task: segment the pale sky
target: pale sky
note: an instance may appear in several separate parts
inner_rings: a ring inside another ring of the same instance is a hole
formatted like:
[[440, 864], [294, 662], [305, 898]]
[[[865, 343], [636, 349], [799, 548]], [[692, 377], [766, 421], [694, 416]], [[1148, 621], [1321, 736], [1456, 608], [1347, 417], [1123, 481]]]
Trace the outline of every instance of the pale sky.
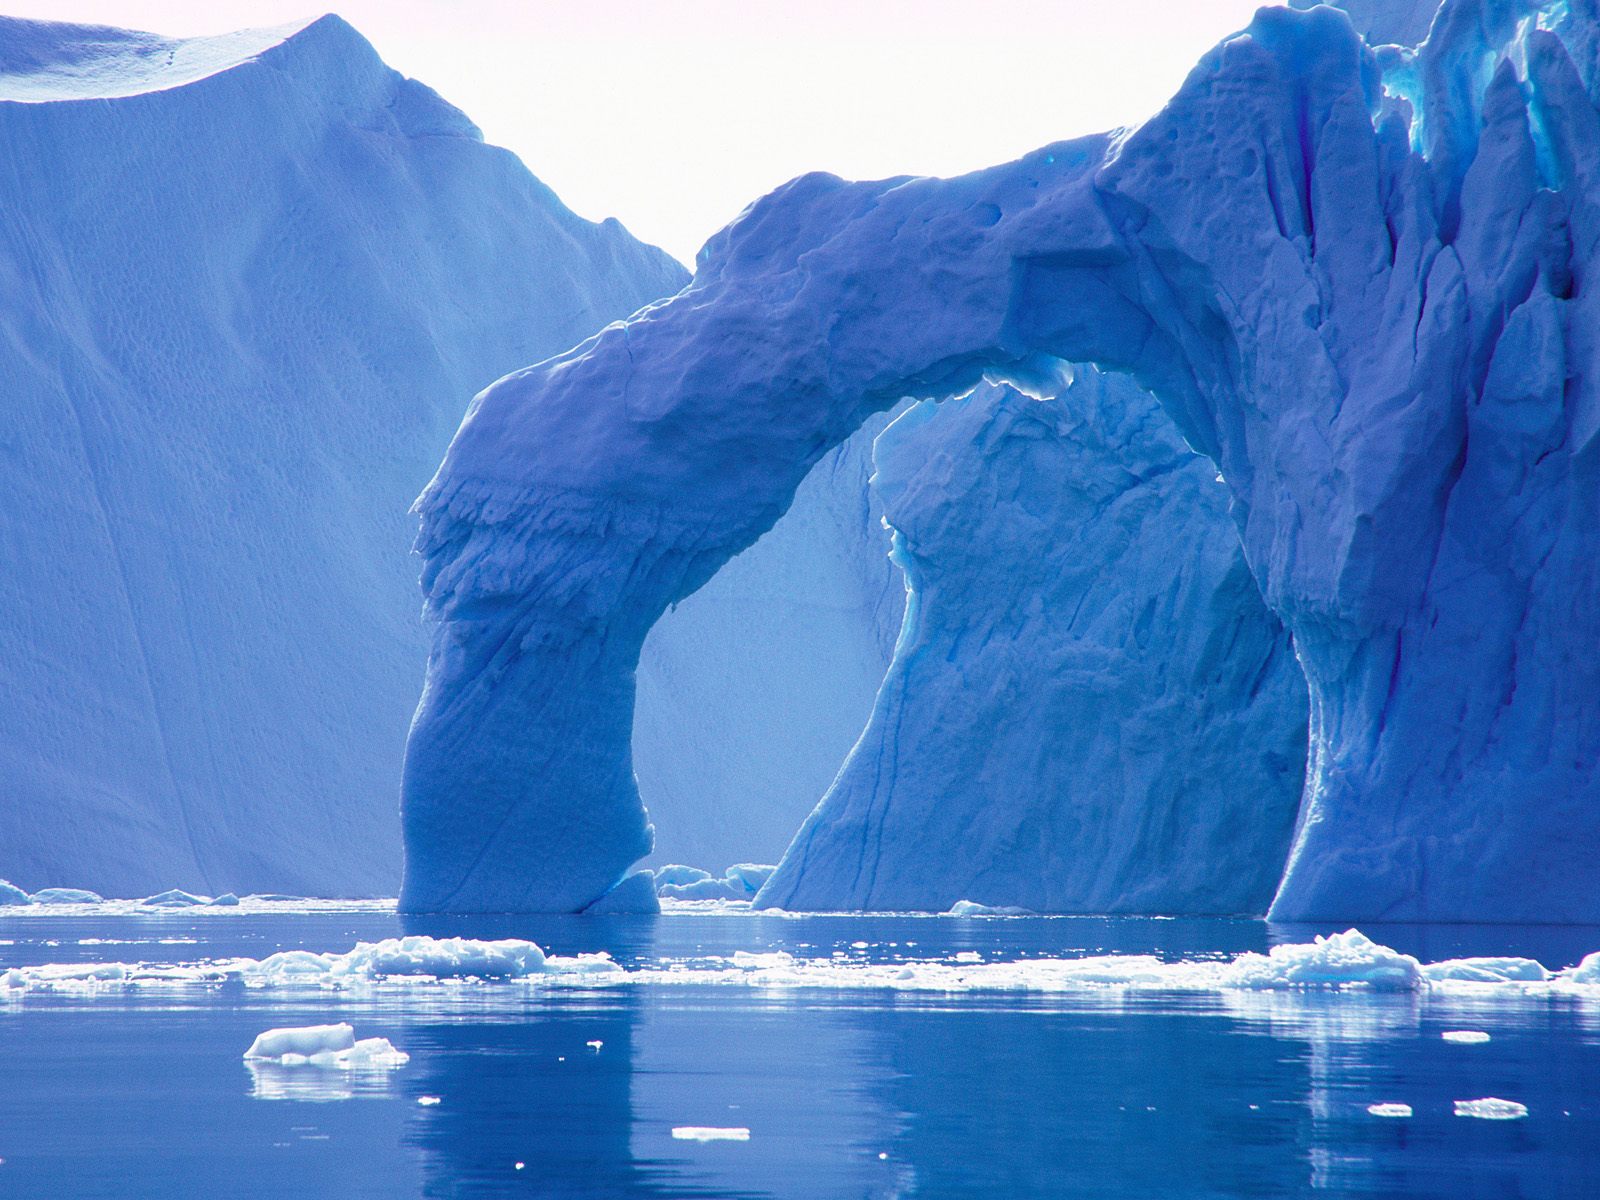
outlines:
[[510, 148], [574, 210], [592, 220], [615, 215], [636, 235], [689, 262], [701, 243], [755, 198], [804, 171], [823, 169], [851, 178], [957, 173], [1008, 159], [1050, 141], [1137, 122], [1160, 108], [1203, 52], [1250, 21], [1254, 0], [634, 0], [0, 0], [7, 15], [118, 25], [176, 35], [214, 33], [337, 12], [365, 35], [391, 66], [430, 85], [472, 117], [490, 141]]

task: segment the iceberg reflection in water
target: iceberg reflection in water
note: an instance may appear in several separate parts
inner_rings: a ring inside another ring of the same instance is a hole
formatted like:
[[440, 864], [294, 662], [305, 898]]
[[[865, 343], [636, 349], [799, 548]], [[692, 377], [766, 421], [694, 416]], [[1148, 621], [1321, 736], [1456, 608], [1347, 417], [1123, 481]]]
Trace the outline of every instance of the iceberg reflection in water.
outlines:
[[[223, 1178], [234, 1196], [1046, 1196], [1194, 1198], [1256, 1196], [1571, 1196], [1600, 1194], [1600, 989], [1557, 989], [1532, 981], [1397, 991], [1191, 990], [1106, 986], [1040, 991], [663, 983], [665, 974], [724, 978], [735, 953], [866, 980], [896, 963], [950, 967], [1119, 953], [1212, 964], [1330, 930], [1273, 929], [1256, 922], [1072, 918], [794, 917], [729, 913], [599, 918], [436, 919], [419, 925], [369, 909], [314, 913], [0, 918], [0, 966], [263, 958], [280, 949], [335, 951], [404, 934], [535, 940], [556, 958], [608, 951], [623, 970], [585, 980], [411, 980], [368, 987], [248, 986], [239, 979], [82, 991], [18, 990], [0, 1005], [0, 1184], [3, 1195], [154, 1197], [203, 1193]], [[1566, 967], [1600, 946], [1600, 929], [1385, 928], [1365, 932], [1421, 961], [1514, 954]], [[387, 1071], [332, 1071], [242, 1062], [241, 1053], [264, 1028], [337, 1023], [390, 1041], [411, 1060]], [[1527, 1106], [1520, 1120], [1463, 1120], [1461, 1105], [1491, 1097]], [[1442, 1036], [1465, 1030], [1490, 1036], [1473, 1044]]]

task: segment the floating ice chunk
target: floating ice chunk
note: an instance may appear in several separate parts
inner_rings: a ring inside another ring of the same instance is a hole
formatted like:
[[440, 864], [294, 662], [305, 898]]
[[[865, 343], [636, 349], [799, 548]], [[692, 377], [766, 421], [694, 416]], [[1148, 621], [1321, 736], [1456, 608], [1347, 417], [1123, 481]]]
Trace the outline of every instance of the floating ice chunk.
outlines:
[[1457, 1100], [1454, 1104], [1455, 1116], [1494, 1120], [1511, 1120], [1525, 1118], [1528, 1114], [1528, 1108], [1519, 1102], [1493, 1097], [1488, 1097], [1474, 1100]]
[[593, 915], [622, 914], [658, 914], [661, 910], [652, 871], [640, 870], [630, 874], [585, 909], [585, 913]]
[[441, 1097], [433, 1095], [424, 1095], [418, 1097], [416, 1102], [419, 1106], [430, 1107], [439, 1105], [441, 1102]]
[[390, 1069], [402, 1066], [409, 1061], [409, 1055], [395, 1048], [386, 1038], [376, 1037], [357, 1040], [352, 1027], [347, 1022], [327, 1025], [281, 1028], [266, 1031], [258, 1036], [243, 1056], [248, 1061], [265, 1061], [287, 1066], [308, 1066], [340, 1070]]
[[712, 878], [709, 873], [695, 868], [676, 866], [664, 867], [656, 876], [659, 896], [682, 900], [752, 900], [766, 879], [777, 869], [774, 865], [741, 863], [728, 867], [722, 878]]
[[958, 952], [955, 957], [956, 962], [971, 963], [977, 963], [981, 961], [981, 955], [975, 951], [969, 950]]
[[1238, 957], [1222, 971], [1221, 982], [1228, 987], [1263, 989], [1359, 985], [1380, 990], [1414, 990], [1424, 979], [1417, 959], [1373, 942], [1355, 929], [1326, 937], [1317, 936], [1312, 943], [1273, 946], [1267, 955], [1247, 953]]
[[742, 885], [726, 879], [708, 878], [681, 885], [665, 885], [659, 888], [659, 895], [664, 898], [687, 900], [746, 900], [752, 895]]
[[678, 864], [670, 864], [657, 869], [654, 873], [654, 881], [658, 887], [669, 886], [676, 887], [714, 878], [710, 872], [699, 868]]
[[362, 942], [345, 954], [318, 954], [296, 950], [273, 954], [245, 972], [247, 978], [267, 982], [287, 977], [325, 975], [333, 977], [429, 976], [439, 978], [520, 978], [546, 970], [546, 958], [541, 948], [531, 942], [514, 939], [487, 941], [458, 938], [437, 939], [425, 936], [410, 936], [371, 943]]
[[333, 1024], [269, 1029], [258, 1035], [244, 1054], [243, 1058], [257, 1060], [277, 1060], [289, 1054], [308, 1056], [319, 1052], [350, 1050], [355, 1044], [354, 1028], [348, 1023]]
[[946, 915], [966, 917], [971, 916], [1017, 916], [1036, 915], [1032, 910], [1015, 906], [991, 906], [968, 900], [959, 900], [951, 906]]
[[30, 902], [28, 893], [5, 880], [0, 880], [0, 906], [26, 905]]
[[590, 1040], [586, 1042], [586, 1047], [597, 1053], [599, 1052], [603, 1045], [603, 1041], [598, 1039], [594, 1040]]
[[1471, 1045], [1487, 1043], [1491, 1040], [1491, 1035], [1485, 1031], [1465, 1030], [1443, 1031], [1441, 1038], [1447, 1042]]
[[684, 1126], [672, 1128], [672, 1137], [677, 1140], [704, 1142], [719, 1141], [750, 1141], [750, 1130], [746, 1127], [714, 1127]]
[[1550, 978], [1550, 973], [1543, 965], [1532, 959], [1512, 957], [1477, 957], [1446, 960], [1422, 967], [1422, 974], [1431, 981], [1475, 982], [1492, 983], [1518, 981], [1542, 982]]
[[138, 902], [142, 905], [153, 907], [168, 907], [175, 908], [204, 906], [212, 903], [212, 898], [194, 894], [178, 889], [172, 889], [144, 898]]
[[214, 898], [209, 902], [208, 907], [236, 907], [240, 905], [240, 900], [238, 896], [232, 893], [225, 893]]
[[103, 897], [94, 892], [83, 889], [57, 887], [43, 889], [32, 894], [30, 898], [32, 903], [46, 905], [83, 904], [97, 904], [103, 902]]
[[1585, 956], [1578, 965], [1562, 972], [1560, 976], [1565, 982], [1583, 984], [1600, 984], [1600, 951]]
[[1413, 1116], [1413, 1110], [1410, 1105], [1402, 1103], [1386, 1103], [1369, 1104], [1367, 1111], [1370, 1115], [1386, 1118], [1409, 1118]]

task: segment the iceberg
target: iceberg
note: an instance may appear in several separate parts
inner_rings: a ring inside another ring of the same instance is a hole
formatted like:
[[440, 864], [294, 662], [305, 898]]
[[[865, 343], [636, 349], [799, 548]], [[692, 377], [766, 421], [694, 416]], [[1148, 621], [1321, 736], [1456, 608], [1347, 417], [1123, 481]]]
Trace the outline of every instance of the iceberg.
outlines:
[[1008, 388], [982, 385], [967, 398], [913, 408], [877, 439], [874, 482], [911, 595], [904, 629], [867, 730], [757, 900], [758, 908], [945, 911], [959, 900], [1041, 912], [1263, 913], [1281, 877], [1304, 785], [1306, 685], [1281, 624], [1265, 609], [1244, 560], [1214, 466], [1185, 446], [1153, 398], [1127, 378], [1081, 367], [1056, 398], [1042, 403]]
[[1073, 362], [1127, 374], [1155, 397], [1189, 446], [1215, 463], [1260, 597], [1289, 632], [1310, 692], [1305, 791], [1273, 918], [1595, 922], [1600, 896], [1587, 882], [1600, 836], [1600, 625], [1597, 318], [1581, 280], [1596, 255], [1600, 144], [1593, 4], [1448, 0], [1418, 47], [1370, 47], [1337, 9], [1268, 9], [1205, 57], [1164, 110], [1139, 128], [1063, 142], [970, 176], [855, 182], [809, 174], [755, 203], [703, 249], [691, 286], [557, 357], [505, 377], [479, 396], [421, 500], [424, 589], [435, 632], [425, 691], [409, 740], [402, 799], [408, 860], [401, 905], [413, 910], [580, 910], [652, 847], [629, 755], [637, 662], [650, 626], [777, 522], [810, 469], [871, 417], [909, 398], [959, 398], [987, 378], [1046, 394]]
[[285, 28], [182, 41], [114, 29], [0, 19], [0, 131], [10, 168], [0, 186], [0, 375], [7, 387], [0, 459], [8, 500], [0, 522], [7, 700], [0, 718], [0, 842], [8, 875], [30, 889], [67, 879], [110, 895], [141, 896], [175, 884], [192, 893], [265, 891], [366, 896], [395, 894], [402, 850], [395, 808], [401, 758], [427, 639], [418, 611], [409, 505], [438, 462], [471, 395], [505, 371], [565, 349], [686, 281], [682, 267], [611, 222], [579, 219], [508, 152], [484, 143], [472, 122], [426, 87], [389, 69], [354, 29], [332, 16]]

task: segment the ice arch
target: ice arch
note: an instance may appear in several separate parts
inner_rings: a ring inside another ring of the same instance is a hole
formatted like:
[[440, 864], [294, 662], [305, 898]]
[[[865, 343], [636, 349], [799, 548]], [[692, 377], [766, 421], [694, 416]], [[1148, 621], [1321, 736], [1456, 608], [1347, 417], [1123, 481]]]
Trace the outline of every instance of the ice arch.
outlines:
[[812, 463], [867, 418], [905, 396], [959, 395], [988, 373], [1028, 383], [1065, 358], [1132, 373], [1226, 477], [1248, 561], [1267, 602], [1291, 630], [1311, 689], [1311, 748], [1301, 829], [1272, 913], [1279, 918], [1600, 920], [1600, 895], [1585, 882], [1600, 845], [1595, 773], [1600, 727], [1596, 432], [1600, 427], [1592, 301], [1581, 284], [1595, 253], [1600, 116], [1591, 97], [1596, 21], [1591, 0], [1576, 0], [1534, 26], [1539, 6], [1517, 0], [1465, 0], [1447, 6], [1420, 52], [1371, 51], [1340, 12], [1269, 10], [1205, 58], [1162, 114], [1137, 130], [1064, 143], [971, 176], [858, 184], [808, 175], [759, 202], [707, 246], [690, 288], [560, 357], [504, 379], [480, 396], [420, 505], [435, 645], [405, 764], [406, 906], [413, 909], [572, 909], [601, 894], [650, 844], [627, 755], [633, 666], [650, 623], [775, 521]]

